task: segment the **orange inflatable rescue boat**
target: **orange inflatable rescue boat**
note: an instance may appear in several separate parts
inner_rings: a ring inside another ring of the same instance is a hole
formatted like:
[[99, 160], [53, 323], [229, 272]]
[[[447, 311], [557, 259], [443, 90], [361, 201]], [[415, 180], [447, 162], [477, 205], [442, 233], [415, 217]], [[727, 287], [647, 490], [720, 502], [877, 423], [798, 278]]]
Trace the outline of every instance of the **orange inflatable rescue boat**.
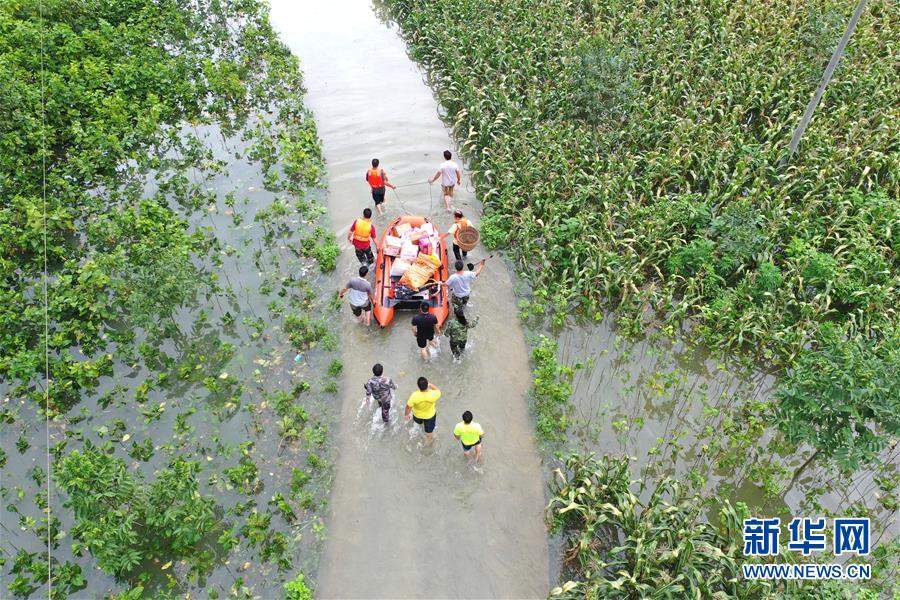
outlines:
[[392, 322], [396, 309], [418, 310], [423, 300], [430, 305], [430, 312], [437, 317], [439, 327], [443, 325], [449, 314], [449, 295], [446, 287], [438, 284], [447, 280], [449, 273], [446, 245], [437, 228], [425, 216], [403, 215], [392, 221], [379, 241], [376, 265], [373, 314], [378, 324], [383, 328]]

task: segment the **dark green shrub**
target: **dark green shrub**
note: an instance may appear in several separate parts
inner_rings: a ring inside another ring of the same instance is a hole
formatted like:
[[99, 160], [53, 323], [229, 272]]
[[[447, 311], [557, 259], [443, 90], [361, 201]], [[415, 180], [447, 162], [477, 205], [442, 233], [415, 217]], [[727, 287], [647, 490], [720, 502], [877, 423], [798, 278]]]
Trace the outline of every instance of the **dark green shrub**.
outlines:
[[164, 555], [185, 556], [195, 549], [199, 541], [213, 529], [215, 505], [213, 499], [198, 494], [197, 463], [178, 458], [158, 474], [156, 481], [148, 485], [137, 475], [130, 473], [123, 461], [88, 443], [83, 451], [75, 450], [59, 462], [55, 474], [58, 484], [69, 496], [65, 505], [73, 510], [75, 521], [72, 534], [79, 546], [88, 549], [105, 572], [118, 576], [125, 575], [145, 559]]
[[668, 263], [669, 270], [673, 273], [687, 277], [696, 275], [705, 269], [714, 271], [715, 265], [715, 243], [708, 239], [696, 239], [672, 253]]
[[829, 324], [822, 326], [813, 347], [803, 351], [780, 383], [775, 395], [777, 424], [791, 442], [800, 445], [809, 444], [822, 459], [833, 459], [845, 469], [852, 470], [875, 459], [891, 437], [900, 434], [900, 339], [896, 334], [882, 347], [873, 340], [858, 334], [848, 336], [838, 327]]
[[289, 339], [295, 348], [299, 350], [305, 350], [315, 346], [328, 332], [328, 324], [323, 320], [314, 318], [305, 312], [299, 314], [293, 313], [285, 316], [283, 328]]

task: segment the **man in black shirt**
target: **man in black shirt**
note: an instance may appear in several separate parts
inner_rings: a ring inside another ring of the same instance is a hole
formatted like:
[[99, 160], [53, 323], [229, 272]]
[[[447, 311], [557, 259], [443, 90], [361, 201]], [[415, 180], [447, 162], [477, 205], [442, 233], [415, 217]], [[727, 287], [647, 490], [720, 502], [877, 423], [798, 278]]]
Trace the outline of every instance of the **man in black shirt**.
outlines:
[[437, 348], [437, 342], [436, 337], [440, 335], [440, 330], [437, 326], [438, 321], [436, 316], [429, 312], [429, 306], [427, 302], [422, 302], [420, 306], [420, 313], [412, 318], [412, 330], [417, 342], [417, 345], [424, 360], [427, 362], [429, 358], [429, 352], [428, 347]]

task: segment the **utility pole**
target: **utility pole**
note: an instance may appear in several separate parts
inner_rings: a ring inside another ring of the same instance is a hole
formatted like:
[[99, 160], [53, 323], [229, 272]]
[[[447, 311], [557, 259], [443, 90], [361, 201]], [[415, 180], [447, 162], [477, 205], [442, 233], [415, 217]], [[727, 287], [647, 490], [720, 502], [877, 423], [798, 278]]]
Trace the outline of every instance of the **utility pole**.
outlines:
[[834, 51], [817, 88], [793, 134], [789, 147], [789, 152], [779, 162], [780, 167], [785, 165], [797, 151], [800, 141], [813, 116], [815, 110], [825, 91], [826, 87], [830, 81], [839, 62], [843, 55], [848, 42], [854, 31], [861, 15], [865, 8], [866, 0], [860, 0], [844, 32], [843, 36]]

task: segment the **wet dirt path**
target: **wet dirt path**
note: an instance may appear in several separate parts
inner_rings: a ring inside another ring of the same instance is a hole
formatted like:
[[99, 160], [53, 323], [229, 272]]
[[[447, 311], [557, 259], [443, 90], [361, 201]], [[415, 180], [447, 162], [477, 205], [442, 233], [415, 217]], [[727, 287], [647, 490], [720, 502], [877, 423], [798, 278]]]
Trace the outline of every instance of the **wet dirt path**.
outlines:
[[[525, 398], [530, 378], [527, 347], [517, 317], [511, 278], [504, 262], [494, 259], [474, 286], [470, 315], [480, 318], [462, 364], [452, 364], [446, 338], [438, 356], [426, 366], [418, 356], [410, 329], [411, 314], [401, 312], [387, 330], [365, 329], [354, 323], [345, 305], [340, 322], [344, 371], [337, 441], [336, 477], [330, 504], [328, 538], [318, 577], [317, 597], [329, 598], [432, 598], [545, 597], [548, 589], [548, 556], [541, 469]], [[418, 68], [410, 61], [396, 32], [377, 19], [367, 1], [298, 2], [273, 0], [272, 22], [302, 62], [309, 104], [316, 117], [328, 167], [329, 213], [343, 250], [338, 267], [342, 284], [358, 265], [346, 241], [346, 227], [372, 201], [363, 177], [371, 157], [378, 157], [395, 185], [421, 183], [434, 172], [451, 140], [438, 116], [436, 103]], [[442, 389], [434, 449], [423, 449], [415, 430], [402, 424], [402, 406], [422, 374]], [[378, 360], [399, 386], [392, 426], [383, 429], [370, 408], [360, 408], [364, 395], [362, 386]], [[426, 184], [398, 189], [403, 206], [389, 190], [388, 217], [375, 220], [379, 235], [388, 219], [405, 211], [433, 215], [444, 232], [451, 219], [442, 210], [439, 187], [433, 188], [433, 203]], [[451, 431], [465, 409], [472, 410], [486, 431], [483, 473], [468, 468]], [[455, 203], [477, 221], [478, 206], [470, 190], [462, 189]], [[471, 256], [485, 257], [484, 248], [477, 248]]]

